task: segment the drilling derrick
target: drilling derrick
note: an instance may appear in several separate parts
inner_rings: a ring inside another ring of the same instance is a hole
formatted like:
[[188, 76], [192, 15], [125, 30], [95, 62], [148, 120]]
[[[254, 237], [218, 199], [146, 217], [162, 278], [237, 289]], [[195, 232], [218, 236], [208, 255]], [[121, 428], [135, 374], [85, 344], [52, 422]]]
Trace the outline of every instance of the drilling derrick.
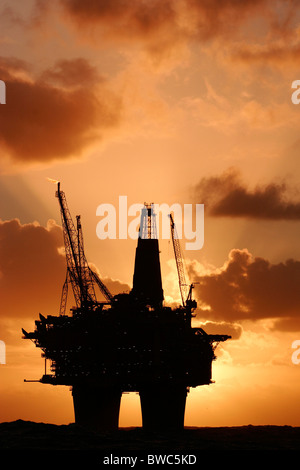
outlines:
[[[59, 201], [62, 222], [67, 268], [66, 279], [63, 286], [59, 315], [40, 316], [39, 320], [35, 321], [35, 330], [29, 334], [23, 329], [24, 338], [31, 339], [42, 352], [45, 362], [45, 373], [39, 381], [46, 384], [71, 386], [76, 423], [97, 430], [109, 430], [118, 428], [119, 410], [122, 393], [134, 391], [140, 394], [143, 428], [152, 430], [183, 429], [186, 399], [189, 388], [211, 383], [211, 368], [217, 344], [228, 339], [228, 335], [210, 335], [200, 328], [193, 328], [191, 324], [192, 313], [198, 304], [192, 298], [193, 283], [188, 289], [184, 272], [184, 264], [174, 221], [170, 214], [171, 232], [182, 300], [182, 305], [175, 308], [168, 307], [164, 302], [159, 254], [159, 248], [153, 204], [145, 204], [141, 212], [141, 220], [133, 273], [133, 286], [130, 292], [113, 296], [95, 272], [91, 270], [85, 256], [81, 221], [78, 215], [75, 227], [65, 197], [58, 184], [56, 195]], [[71, 283], [76, 306], [70, 309], [70, 314], [66, 314], [68, 287]], [[104, 297], [104, 301], [97, 300], [96, 293], [97, 286]], [[47, 373], [46, 361], [50, 361], [50, 372]]]
[[156, 216], [153, 209], [153, 204], [145, 204], [141, 211], [141, 220], [137, 247], [136, 251], [132, 293], [136, 300], [153, 307], [161, 307], [164, 299], [162, 285], [159, 255], [159, 250], [156, 225]]

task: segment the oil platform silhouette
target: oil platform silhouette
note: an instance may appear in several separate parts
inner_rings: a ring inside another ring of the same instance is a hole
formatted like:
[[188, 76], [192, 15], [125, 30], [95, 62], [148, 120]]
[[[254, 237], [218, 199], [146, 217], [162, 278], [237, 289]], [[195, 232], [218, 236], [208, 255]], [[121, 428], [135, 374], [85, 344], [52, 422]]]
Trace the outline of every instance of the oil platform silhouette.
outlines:
[[[39, 320], [35, 321], [35, 330], [29, 333], [22, 329], [25, 340], [30, 338], [41, 351], [45, 361], [45, 373], [38, 382], [47, 384], [71, 386], [73, 396], [75, 423], [96, 430], [112, 430], [118, 428], [119, 412], [122, 393], [134, 391], [140, 394], [143, 428], [149, 430], [179, 430], [183, 428], [186, 400], [189, 388], [212, 383], [212, 362], [216, 357], [214, 351], [219, 342], [225, 341], [231, 336], [207, 334], [203, 329], [192, 327], [191, 320], [197, 304], [192, 298], [193, 285], [186, 285], [183, 260], [174, 220], [170, 213], [170, 227], [179, 280], [182, 304], [176, 308], [165, 307], [160, 267], [159, 248], [153, 204], [145, 204], [141, 211], [141, 221], [135, 259], [132, 290], [128, 293], [123, 293], [113, 296], [96, 273], [91, 270], [85, 257], [81, 221], [78, 215], [76, 227], [73, 222], [64, 193], [58, 184], [56, 195], [59, 201], [64, 239], [67, 268], [66, 280], [63, 286], [59, 315], [40, 316]], [[72, 287], [76, 305], [66, 314], [68, 287]], [[96, 294], [97, 286], [104, 297], [104, 301], [97, 300]], [[47, 373], [46, 363], [49, 359], [51, 373]]]

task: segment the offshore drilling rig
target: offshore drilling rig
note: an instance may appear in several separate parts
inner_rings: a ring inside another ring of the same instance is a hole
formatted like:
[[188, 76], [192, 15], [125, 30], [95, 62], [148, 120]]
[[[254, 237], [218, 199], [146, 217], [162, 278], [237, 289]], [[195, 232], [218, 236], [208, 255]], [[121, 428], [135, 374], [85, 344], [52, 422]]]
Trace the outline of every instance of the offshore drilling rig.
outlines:
[[[65, 196], [59, 182], [56, 194], [60, 207], [67, 265], [66, 279], [63, 287], [59, 315], [40, 316], [39, 320], [35, 321], [35, 330], [29, 333], [22, 329], [24, 339], [30, 339], [40, 348], [45, 359], [45, 373], [39, 381], [46, 384], [71, 386], [72, 390], [75, 418], [77, 424], [96, 430], [112, 430], [118, 428], [119, 412], [122, 393], [136, 391], [140, 396], [143, 428], [148, 430], [183, 429], [186, 399], [189, 388], [212, 383], [212, 362], [216, 357], [214, 351], [219, 342], [225, 341], [231, 336], [207, 334], [202, 328], [192, 328], [191, 321], [197, 303], [192, 297], [193, 285], [186, 285], [183, 259], [174, 221], [170, 213], [170, 227], [179, 280], [182, 304], [175, 309], [164, 305], [164, 295], [162, 285], [156, 222], [152, 204], [146, 204], [141, 211], [141, 221], [135, 259], [132, 290], [128, 293], [112, 295], [96, 273], [91, 270], [85, 256], [80, 216], [76, 217], [76, 227], [72, 219]], [[68, 289], [71, 284], [76, 305], [66, 314]], [[104, 301], [97, 300], [96, 292], [97, 286], [104, 297]], [[51, 373], [47, 373], [46, 360], [50, 360]]]

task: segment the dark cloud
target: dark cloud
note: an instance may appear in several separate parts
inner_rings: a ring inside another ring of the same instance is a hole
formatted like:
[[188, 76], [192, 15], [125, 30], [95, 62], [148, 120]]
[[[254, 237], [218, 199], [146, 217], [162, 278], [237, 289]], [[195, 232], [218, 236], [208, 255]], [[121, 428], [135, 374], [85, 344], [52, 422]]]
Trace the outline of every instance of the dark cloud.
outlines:
[[46, 229], [38, 224], [21, 224], [18, 219], [8, 221], [0, 222], [0, 281], [1, 317], [13, 318], [18, 317], [30, 317], [35, 318], [39, 311], [49, 314], [58, 314], [62, 284], [65, 277], [66, 267], [65, 258], [57, 251], [63, 246], [63, 240], [61, 228], [51, 221]]
[[288, 199], [286, 195], [287, 188], [285, 184], [271, 183], [264, 186], [257, 186], [253, 189], [248, 189], [236, 170], [231, 169], [219, 176], [202, 178], [195, 190], [197, 201], [205, 204], [209, 214], [215, 216], [238, 217], [278, 220], [300, 220], [300, 202], [293, 202]]
[[300, 331], [300, 315], [297, 317], [289, 317], [275, 320], [273, 325], [270, 330], [279, 330], [285, 332], [289, 332]]
[[223, 335], [228, 335], [232, 337], [230, 338], [235, 340], [240, 338], [242, 334], [243, 330], [241, 325], [233, 323], [219, 322], [212, 322], [210, 321], [203, 323], [200, 322], [202, 321], [196, 320], [196, 323], [194, 320], [193, 325], [194, 326], [203, 328], [206, 333], [208, 334]]
[[122, 29], [114, 30], [115, 34], [130, 35], [136, 33], [146, 35], [170, 23], [175, 23], [177, 16], [175, 3], [170, 0], [153, 0], [150, 2], [142, 2], [138, 0], [133, 0], [129, 1], [123, 0], [114, 0], [112, 3], [105, 0], [89, 0], [85, 2], [78, 0], [61, 0], [60, 2], [71, 15], [80, 23], [91, 23], [102, 22], [108, 25], [112, 23], [119, 26]]
[[256, 41], [255, 43], [249, 44], [242, 42], [235, 44], [232, 53], [232, 58], [253, 64], [285, 64], [288, 62], [296, 64], [300, 54], [300, 49], [298, 28], [300, 17], [300, 12], [299, 5], [297, 5], [291, 0], [277, 2], [281, 9], [269, 8], [266, 16], [269, 26], [269, 32], [266, 36], [267, 41]]
[[[39, 77], [28, 76], [28, 67], [24, 67], [22, 61], [0, 58], [0, 71], [1, 77], [6, 83], [6, 105], [1, 107], [0, 124], [0, 144], [2, 151], [9, 155], [13, 160], [20, 162], [43, 162], [68, 158], [81, 155], [86, 147], [104, 138], [109, 130], [116, 128], [120, 124], [121, 114], [121, 101], [108, 88], [101, 78], [96, 84], [96, 70], [83, 59], [77, 59], [59, 62], [54, 68], [46, 71]], [[69, 87], [59, 87], [62, 84]]]
[[[100, 37], [125, 40], [139, 42], [152, 52], [157, 54], [163, 49], [171, 48], [180, 42], [187, 40], [199, 40], [204, 41], [219, 37], [226, 39], [245, 34], [242, 27], [247, 22], [263, 18], [270, 29], [276, 29], [277, 33], [286, 27], [290, 26], [287, 19], [284, 26], [282, 20], [283, 15], [282, 8], [289, 11], [293, 8], [288, 0], [280, 0], [281, 9], [275, 9], [272, 0], [182, 0], [178, 1], [168, 0], [153, 0], [149, 1], [133, 0], [115, 0], [110, 2], [106, 0], [87, 0], [83, 2], [79, 0], [56, 0], [63, 10], [64, 17], [68, 17], [77, 27], [79, 34], [89, 29], [99, 27]], [[37, 0], [36, 4], [41, 16], [45, 15], [45, 10], [49, 2], [45, 0]]]
[[[273, 264], [260, 257], [253, 257], [246, 249], [242, 250], [234, 249], [230, 253], [227, 261], [223, 267], [207, 275], [201, 275], [195, 271], [194, 267], [190, 266], [190, 275], [196, 283], [195, 288], [195, 295], [200, 306], [199, 317], [214, 321], [236, 322], [246, 320], [274, 319], [286, 322], [290, 319], [298, 320], [300, 309], [300, 291], [299, 287], [300, 271], [300, 261], [290, 259], [283, 263]], [[278, 323], [277, 327], [284, 326]]]
[[245, 21], [258, 16], [266, 16], [270, 2], [267, 0], [246, 0], [241, 2], [233, 0], [186, 0], [185, 2], [188, 14], [192, 20], [192, 17], [196, 24], [196, 28], [194, 34], [196, 38], [204, 39], [208, 39], [222, 35], [223, 38], [235, 36], [238, 32], [240, 27]]
[[289, 41], [285, 44], [269, 44], [261, 46], [255, 45], [240, 45], [239, 47], [235, 47], [232, 53], [232, 58], [244, 62], [264, 64], [268, 63], [279, 64], [286, 64], [287, 61], [292, 63], [299, 60], [300, 54], [300, 44], [291, 44]]
[[[268, 0], [245, 0], [241, 2], [233, 0], [184, 0], [177, 2], [170, 0], [154, 0], [150, 2], [137, 0], [115, 0], [111, 3], [104, 0], [90, 0], [83, 2], [79, 0], [59, 0], [64, 8], [80, 23], [101, 23], [122, 27], [114, 30], [114, 34], [130, 35], [135, 34], [142, 35], [146, 37], [160, 30], [168, 28], [170, 32], [183, 35], [206, 37], [217, 34], [226, 30], [232, 30], [232, 24], [236, 24], [247, 18], [249, 14], [263, 13], [265, 5], [271, 4]], [[192, 23], [194, 29], [189, 29]]]
[[[101, 273], [98, 269], [97, 266], [92, 263], [89, 263], [90, 268], [98, 275], [109, 291], [112, 295], [114, 295], [127, 292], [128, 293], [131, 289], [129, 285], [119, 280], [110, 278], [108, 277], [103, 277]], [[106, 300], [104, 299], [100, 299], [100, 297], [99, 296], [99, 300]]]
[[121, 293], [129, 293], [130, 289], [131, 290], [129, 285], [118, 280], [116, 280], [108, 278], [102, 278], [102, 280], [105, 285], [111, 293], [113, 295], [115, 295]]
[[12, 57], [0, 57], [0, 63], [1, 77], [2, 79], [6, 79], [10, 77], [10, 75], [16, 72], [29, 72], [31, 67], [30, 66], [27, 62], [21, 59], [14, 57], [10, 56]]
[[49, 82], [68, 87], [82, 87], [94, 85], [97, 83], [103, 83], [104, 79], [98, 74], [96, 67], [92, 66], [85, 58], [77, 58], [70, 60], [59, 60], [54, 66], [43, 72], [40, 78], [43, 82]]
[[[59, 311], [62, 289], [66, 274], [66, 261], [63, 252], [63, 236], [61, 227], [56, 225], [54, 221], [49, 221], [47, 227], [43, 227], [35, 223], [21, 224], [18, 219], [7, 221], [0, 221], [0, 319], [4, 322], [18, 318], [23, 318], [35, 320], [40, 312], [45, 315], [57, 315]], [[117, 280], [106, 278], [103, 281], [110, 291], [115, 294], [128, 290], [129, 286]], [[70, 288], [69, 300], [70, 306], [74, 305], [74, 299]], [[97, 297], [101, 302], [103, 298], [97, 287]]]

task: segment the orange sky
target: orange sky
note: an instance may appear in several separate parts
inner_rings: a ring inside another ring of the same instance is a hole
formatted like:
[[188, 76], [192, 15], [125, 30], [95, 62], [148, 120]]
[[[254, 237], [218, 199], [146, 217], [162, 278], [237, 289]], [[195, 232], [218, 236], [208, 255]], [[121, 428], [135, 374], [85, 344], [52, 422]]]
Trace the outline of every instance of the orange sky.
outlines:
[[[239, 2], [224, 0], [78, 1], [11, 0], [0, 5], [0, 79], [6, 82], [6, 104], [0, 107], [0, 340], [6, 342], [6, 365], [0, 365], [0, 421], [23, 419], [56, 423], [68, 423], [74, 421], [71, 394], [68, 388], [23, 382], [24, 378], [39, 379], [43, 372], [43, 361], [33, 343], [22, 340], [21, 327], [31, 331], [39, 314], [58, 314], [62, 286], [65, 276], [65, 260], [61, 253], [62, 241], [59, 209], [54, 186], [46, 178], [60, 180], [73, 216], [81, 214], [87, 257], [114, 293], [131, 287], [136, 242], [132, 240], [99, 240], [96, 234], [98, 204], [118, 204], [119, 195], [127, 195], [129, 205], [140, 202], [205, 204], [204, 248], [196, 251], [185, 251], [185, 255], [191, 279], [198, 282], [195, 292], [199, 306], [194, 325], [205, 325], [206, 331], [232, 334], [233, 339], [219, 346], [213, 369], [215, 384], [191, 390], [187, 404], [186, 425], [203, 426], [274, 424], [300, 425], [298, 397], [300, 382], [300, 366], [292, 363], [292, 342], [300, 338], [300, 246], [299, 242], [300, 222], [299, 106], [291, 103], [292, 81], [299, 79], [300, 35], [300, 8], [293, 1], [249, 0]], [[172, 246], [166, 239], [160, 243], [164, 293], [168, 301], [180, 300]], [[138, 394], [125, 394], [122, 400], [120, 425], [141, 425]]]

